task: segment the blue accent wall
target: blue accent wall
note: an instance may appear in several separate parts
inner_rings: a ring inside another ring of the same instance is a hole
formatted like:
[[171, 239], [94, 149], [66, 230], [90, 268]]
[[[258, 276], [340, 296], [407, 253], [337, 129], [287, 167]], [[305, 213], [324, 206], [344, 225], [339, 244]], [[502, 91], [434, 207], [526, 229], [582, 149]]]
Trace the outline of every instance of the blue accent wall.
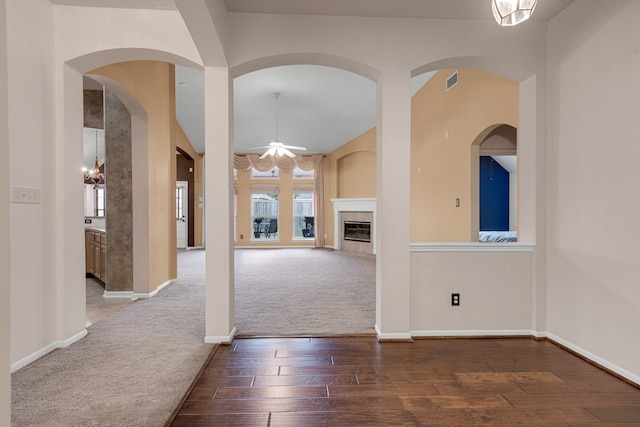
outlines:
[[480, 231], [509, 231], [509, 172], [489, 156], [480, 156]]

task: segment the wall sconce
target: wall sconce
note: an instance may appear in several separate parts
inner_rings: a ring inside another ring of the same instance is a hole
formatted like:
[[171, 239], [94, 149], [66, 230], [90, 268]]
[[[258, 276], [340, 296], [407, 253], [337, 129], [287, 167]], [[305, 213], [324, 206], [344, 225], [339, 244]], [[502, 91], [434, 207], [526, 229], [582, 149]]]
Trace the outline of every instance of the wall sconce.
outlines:
[[491, 0], [493, 15], [500, 26], [514, 26], [530, 18], [534, 11], [537, 4], [537, 0]]

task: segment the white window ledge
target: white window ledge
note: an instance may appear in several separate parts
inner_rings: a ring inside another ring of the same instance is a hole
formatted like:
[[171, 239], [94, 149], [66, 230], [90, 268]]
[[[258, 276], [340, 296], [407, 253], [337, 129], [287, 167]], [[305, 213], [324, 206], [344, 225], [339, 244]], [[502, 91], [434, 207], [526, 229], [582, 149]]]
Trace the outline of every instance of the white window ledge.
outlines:
[[440, 243], [422, 242], [410, 243], [410, 251], [413, 252], [533, 252], [535, 248], [535, 243], [513, 242], [496, 243], [466, 242], [444, 242]]
[[252, 243], [278, 243], [280, 242], [279, 238], [265, 238], [257, 239], [253, 238], [249, 240]]

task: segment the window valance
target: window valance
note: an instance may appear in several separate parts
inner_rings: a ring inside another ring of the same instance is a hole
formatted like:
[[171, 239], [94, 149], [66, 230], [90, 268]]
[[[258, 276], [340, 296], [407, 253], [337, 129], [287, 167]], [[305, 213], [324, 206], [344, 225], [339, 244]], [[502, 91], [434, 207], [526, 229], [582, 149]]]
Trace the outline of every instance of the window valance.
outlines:
[[234, 168], [239, 171], [247, 170], [254, 168], [259, 171], [264, 172], [268, 171], [274, 167], [278, 167], [283, 172], [291, 172], [297, 167], [305, 171], [309, 171], [316, 170], [322, 161], [322, 155], [299, 155], [293, 158], [285, 156], [268, 156], [261, 160], [259, 154], [248, 154], [240, 155], [236, 154], [234, 157]]

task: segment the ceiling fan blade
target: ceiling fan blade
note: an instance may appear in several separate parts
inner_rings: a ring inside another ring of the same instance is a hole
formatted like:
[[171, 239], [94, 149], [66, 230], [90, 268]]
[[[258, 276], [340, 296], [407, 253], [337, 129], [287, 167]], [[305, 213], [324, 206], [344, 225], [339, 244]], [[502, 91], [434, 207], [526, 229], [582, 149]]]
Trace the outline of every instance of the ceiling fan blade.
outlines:
[[283, 143], [282, 147], [288, 149], [292, 149], [302, 151], [306, 151], [308, 150], [304, 147], [299, 146], [285, 145]]
[[296, 155], [285, 148], [282, 148], [282, 153], [291, 158], [294, 158], [295, 156]]
[[262, 146], [250, 148], [247, 149], [248, 151], [259, 150], [272, 148], [272, 146], [270, 145], [266, 146]]
[[276, 154], [277, 152], [277, 148], [273, 147], [270, 147], [264, 154], [259, 157], [259, 159], [263, 159], [267, 157], [268, 156], [272, 156]]

